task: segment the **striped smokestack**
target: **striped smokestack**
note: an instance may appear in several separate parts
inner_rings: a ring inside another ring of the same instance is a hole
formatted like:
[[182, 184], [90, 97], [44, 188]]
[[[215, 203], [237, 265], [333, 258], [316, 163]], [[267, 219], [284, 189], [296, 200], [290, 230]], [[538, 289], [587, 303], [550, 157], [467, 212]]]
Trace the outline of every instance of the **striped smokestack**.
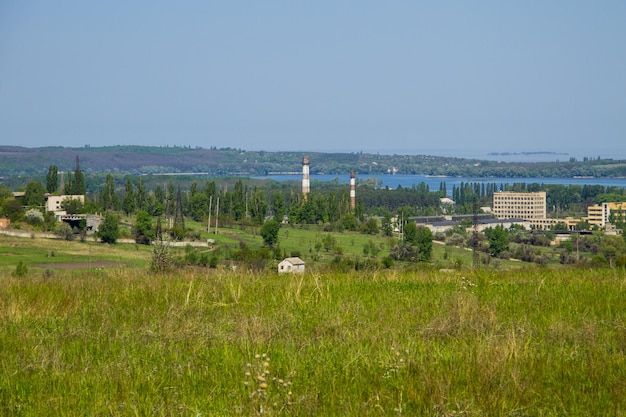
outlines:
[[353, 169], [350, 173], [350, 201], [351, 209], [354, 210], [356, 205], [356, 189], [355, 176], [355, 172]]
[[305, 200], [307, 199], [308, 193], [310, 192], [310, 188], [309, 165], [309, 157], [304, 155], [302, 165], [303, 163], [302, 172], [302, 193]]

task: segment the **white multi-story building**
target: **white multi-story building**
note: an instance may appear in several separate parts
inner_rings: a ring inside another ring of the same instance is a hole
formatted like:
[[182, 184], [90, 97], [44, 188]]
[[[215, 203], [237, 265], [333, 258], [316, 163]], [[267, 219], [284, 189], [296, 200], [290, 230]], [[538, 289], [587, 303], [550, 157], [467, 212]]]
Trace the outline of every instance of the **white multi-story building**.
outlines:
[[541, 219], [546, 218], [546, 192], [516, 192], [500, 191], [493, 194], [493, 203], [492, 212], [498, 219], [513, 218], [517, 218], [526, 220]]
[[606, 202], [599, 205], [595, 205], [587, 207], [587, 220], [589, 224], [605, 228], [612, 221], [611, 217], [616, 218], [613, 220], [624, 221], [626, 214], [626, 202]]
[[45, 196], [46, 200], [45, 207], [47, 212], [59, 213], [64, 211], [62, 207], [62, 203], [67, 200], [77, 200], [84, 204], [85, 199], [85, 195], [49, 195], [51, 194]]

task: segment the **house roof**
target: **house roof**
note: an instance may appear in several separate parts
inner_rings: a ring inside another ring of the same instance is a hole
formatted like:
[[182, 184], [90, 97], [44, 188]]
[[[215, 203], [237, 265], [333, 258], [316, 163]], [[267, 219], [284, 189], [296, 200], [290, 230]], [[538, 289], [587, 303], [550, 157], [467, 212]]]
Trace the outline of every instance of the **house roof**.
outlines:
[[293, 265], [304, 265], [305, 263], [301, 258], [297, 257], [290, 257], [284, 259], [283, 262], [288, 262], [292, 264]]

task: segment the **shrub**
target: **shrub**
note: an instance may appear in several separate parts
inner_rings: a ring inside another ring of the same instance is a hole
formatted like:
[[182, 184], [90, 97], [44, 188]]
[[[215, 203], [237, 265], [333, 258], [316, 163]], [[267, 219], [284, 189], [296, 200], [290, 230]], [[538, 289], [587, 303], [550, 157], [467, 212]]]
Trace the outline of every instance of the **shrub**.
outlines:
[[98, 234], [102, 242], [105, 243], [115, 244], [119, 236], [118, 218], [115, 214], [111, 213], [107, 213], [103, 221], [100, 225], [98, 229]]
[[167, 272], [173, 269], [174, 265], [174, 262], [169, 250], [169, 243], [162, 241], [156, 241], [154, 245], [151, 261], [150, 269], [152, 272], [161, 273]]
[[34, 208], [30, 208], [32, 209], [28, 209], [24, 214], [24, 217], [27, 222], [32, 225], [38, 225], [43, 224], [44, 220], [44, 216], [42, 212], [39, 210]]
[[23, 277], [27, 275], [28, 271], [28, 269], [26, 265], [23, 261], [19, 261], [15, 269], [12, 274], [15, 277]]
[[69, 241], [73, 240], [74, 236], [74, 234], [71, 226], [68, 224], [64, 222], [60, 222], [57, 227], [58, 228], [54, 231], [55, 235], [64, 240]]

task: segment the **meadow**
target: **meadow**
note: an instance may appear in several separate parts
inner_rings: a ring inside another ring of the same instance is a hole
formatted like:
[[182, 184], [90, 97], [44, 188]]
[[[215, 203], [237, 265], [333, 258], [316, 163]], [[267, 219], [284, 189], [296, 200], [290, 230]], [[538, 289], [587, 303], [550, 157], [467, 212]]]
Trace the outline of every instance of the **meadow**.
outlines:
[[[311, 416], [363, 416], [367, 415], [486, 416], [626, 415], [626, 276], [623, 269], [560, 269], [534, 268], [466, 270], [440, 270], [429, 266], [408, 271], [392, 270], [341, 273], [312, 270], [302, 275], [238, 272], [216, 269], [184, 269], [157, 276], [142, 267], [56, 271], [51, 275], [34, 272], [16, 278], [5, 267], [0, 272], [0, 416], [78, 415], [232, 416], [284, 415]], [[130, 244], [116, 255], [118, 259], [137, 250]]]

